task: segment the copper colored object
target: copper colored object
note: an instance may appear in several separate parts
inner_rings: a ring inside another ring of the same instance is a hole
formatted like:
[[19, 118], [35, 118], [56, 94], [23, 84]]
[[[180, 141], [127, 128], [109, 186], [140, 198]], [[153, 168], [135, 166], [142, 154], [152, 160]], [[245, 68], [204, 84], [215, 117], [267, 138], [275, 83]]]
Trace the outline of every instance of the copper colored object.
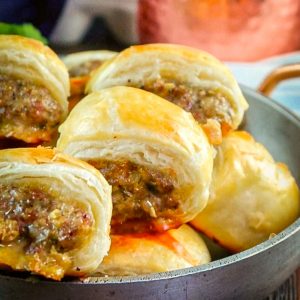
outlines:
[[240, 61], [244, 60], [251, 61], [282, 53], [293, 51], [300, 48], [300, 0], [294, 0], [179, 0], [140, 0], [138, 10], [138, 29], [141, 42], [146, 43], [160, 42], [184, 44], [205, 50], [223, 60]]
[[293, 78], [300, 77], [300, 64], [294, 64], [290, 65], [287, 65], [280, 67], [276, 69], [267, 76], [261, 84], [259, 88], [258, 89], [259, 91], [267, 96], [269, 96], [276, 86], [282, 81]]

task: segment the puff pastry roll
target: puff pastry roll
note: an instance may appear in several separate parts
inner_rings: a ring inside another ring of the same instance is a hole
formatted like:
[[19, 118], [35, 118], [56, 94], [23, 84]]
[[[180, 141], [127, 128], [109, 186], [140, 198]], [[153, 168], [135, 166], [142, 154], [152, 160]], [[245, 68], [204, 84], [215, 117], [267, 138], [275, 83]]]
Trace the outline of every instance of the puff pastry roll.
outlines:
[[97, 50], [95, 51], [86, 51], [74, 53], [68, 55], [63, 58], [63, 60], [68, 69], [70, 77], [71, 95], [69, 98], [69, 111], [84, 97], [85, 86], [91, 72], [99, 67], [106, 61], [110, 59], [115, 56], [117, 52], [106, 50]]
[[151, 93], [139, 89], [127, 87], [114, 87], [90, 94], [86, 97], [75, 107], [66, 120], [59, 128], [61, 134], [57, 146], [61, 151], [88, 162], [98, 169], [112, 186], [113, 209], [112, 226], [113, 232], [152, 231], [161, 231], [177, 226], [194, 218], [206, 205], [213, 164], [213, 148], [209, 143], [204, 132], [191, 115], [175, 105]]
[[52, 50], [38, 41], [18, 36], [0, 35], [0, 138], [13, 138], [22, 140], [28, 143], [36, 143], [46, 141], [50, 141], [57, 130], [58, 126], [65, 118], [68, 111], [69, 79], [67, 70], [64, 64]]
[[192, 225], [230, 250], [236, 252], [244, 250], [266, 240], [271, 236], [278, 233], [297, 219], [299, 215], [299, 191], [294, 179], [285, 165], [281, 163], [275, 163], [268, 151], [262, 145], [258, 143], [246, 132], [233, 132], [226, 137], [218, 150], [214, 165], [213, 179], [211, 186], [211, 194], [206, 208], [192, 221]]
[[110, 243], [109, 232], [112, 207], [111, 196], [111, 188], [101, 174], [90, 165], [57, 152], [52, 149], [41, 148], [23, 148], [0, 151], [0, 265], [17, 270], [29, 271], [59, 281], [64, 275], [77, 276], [82, 276], [90, 273], [96, 269], [109, 249]]
[[95, 51], [86, 51], [74, 53], [68, 55], [63, 58], [63, 60], [69, 72], [71, 78], [84, 76], [89, 75], [92, 71], [96, 69], [106, 61], [110, 59], [115, 56], [117, 52], [106, 50], [97, 50]]
[[187, 111], [192, 113], [195, 119], [203, 125], [209, 120], [214, 120], [221, 124], [223, 134], [232, 129], [236, 129], [242, 121], [244, 113], [248, 106], [235, 79], [227, 67], [215, 58], [207, 53], [200, 50], [177, 45], [165, 44], [149, 44], [143, 45], [133, 46], [123, 51], [113, 59], [105, 64], [95, 72], [87, 85], [87, 92], [92, 92], [100, 89], [117, 85], [125, 85], [140, 88], [156, 94], [178, 105]]
[[210, 262], [210, 254], [202, 238], [188, 225], [185, 224], [177, 229], [170, 230], [164, 233], [151, 235], [149, 234], [115, 235], [111, 236], [112, 242], [109, 253], [97, 269], [97, 273], [114, 276], [139, 275], [160, 272], [164, 272], [184, 268], [205, 264]]

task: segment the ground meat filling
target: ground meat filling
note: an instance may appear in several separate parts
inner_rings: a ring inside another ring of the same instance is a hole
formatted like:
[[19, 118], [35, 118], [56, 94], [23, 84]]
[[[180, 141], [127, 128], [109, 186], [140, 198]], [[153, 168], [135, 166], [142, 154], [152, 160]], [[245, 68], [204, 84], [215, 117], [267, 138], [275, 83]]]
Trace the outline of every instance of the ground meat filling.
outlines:
[[23, 139], [28, 142], [37, 142], [34, 140], [27, 141], [25, 136], [34, 136], [38, 135], [42, 137], [42, 140], [50, 139], [49, 135], [57, 128], [62, 118], [62, 109], [58, 103], [54, 100], [46, 88], [27, 82], [24, 80], [11, 78], [6, 76], [0, 75], [0, 136], [11, 137], [15, 137], [19, 139]]
[[92, 71], [98, 68], [102, 63], [102, 61], [98, 60], [91, 60], [82, 63], [70, 69], [69, 72], [70, 77], [77, 77], [89, 75], [91, 71]]
[[112, 186], [113, 212], [113, 216], [112, 225], [123, 223], [129, 220], [141, 219], [146, 220], [160, 218], [166, 218], [173, 217], [175, 211], [179, 210], [180, 199], [175, 187], [175, 172], [169, 169], [161, 170], [156, 170], [124, 160], [120, 161], [104, 161], [89, 161], [89, 163], [96, 167], [103, 174], [106, 179]]
[[57, 201], [57, 197], [62, 197], [61, 195], [49, 192], [40, 187], [35, 187], [28, 185], [6, 185], [0, 184], [0, 245], [10, 246], [17, 245], [22, 245], [24, 253], [30, 255], [40, 255], [44, 257], [53, 252], [62, 254], [72, 250], [79, 246], [91, 230], [93, 222], [90, 215], [81, 208], [67, 202]]
[[141, 88], [158, 95], [181, 107], [185, 110], [192, 113], [195, 119], [202, 124], [206, 123], [207, 119], [214, 119], [222, 123], [232, 124], [232, 115], [233, 113], [232, 108], [226, 98], [218, 92], [211, 90], [200, 90], [197, 88], [188, 87], [180, 84], [179, 85], [173, 82], [166, 82], [159, 78], [158, 80], [147, 83], [139, 88]]

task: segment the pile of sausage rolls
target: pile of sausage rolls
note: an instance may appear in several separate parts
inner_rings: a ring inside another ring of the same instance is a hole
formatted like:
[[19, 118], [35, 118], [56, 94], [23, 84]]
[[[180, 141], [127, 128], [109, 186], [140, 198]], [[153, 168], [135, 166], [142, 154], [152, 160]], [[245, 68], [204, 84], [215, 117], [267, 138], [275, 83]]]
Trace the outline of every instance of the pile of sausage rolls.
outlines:
[[71, 54], [61, 59], [50, 49], [39, 42], [24, 37], [3, 35], [0, 39], [0, 253], [0, 268], [9, 270], [27, 272], [54, 280], [61, 280], [66, 277], [139, 275], [167, 271], [209, 263], [212, 257], [199, 231], [233, 253], [250, 248], [284, 229], [299, 217], [299, 188], [285, 164], [275, 162], [267, 150], [248, 133], [238, 130], [248, 105], [235, 79], [226, 67], [214, 57], [202, 51], [177, 45], [154, 44], [130, 47], [119, 53], [101, 50]]

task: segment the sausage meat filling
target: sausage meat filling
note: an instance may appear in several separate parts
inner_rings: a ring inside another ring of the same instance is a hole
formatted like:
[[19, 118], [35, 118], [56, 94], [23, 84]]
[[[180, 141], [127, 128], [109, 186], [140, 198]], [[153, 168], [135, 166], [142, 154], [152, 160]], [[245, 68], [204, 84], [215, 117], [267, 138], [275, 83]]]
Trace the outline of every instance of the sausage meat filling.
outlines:
[[34, 143], [40, 141], [46, 141], [50, 140], [50, 137], [56, 129], [61, 121], [62, 117], [62, 110], [60, 106], [52, 97], [47, 89], [41, 86], [38, 86], [20, 79], [15, 79], [11, 77], [0, 75], [0, 137], [12, 137], [23, 140], [26, 142]]
[[74, 249], [82, 243], [92, 228], [93, 221], [91, 217], [83, 208], [76, 205], [70, 201], [58, 201], [59, 197], [64, 197], [58, 193], [52, 190], [28, 184], [29, 185], [0, 184], [0, 246], [17, 247], [22, 247], [22, 252], [27, 255], [37, 258], [48, 257], [55, 253], [56, 257]]
[[147, 220], [163, 218], [170, 218], [174, 215], [174, 211], [179, 211], [180, 198], [178, 192], [175, 187], [176, 181], [174, 172], [170, 169], [156, 170], [125, 160], [115, 161], [100, 160], [96, 161], [87, 161], [101, 172], [112, 187], [113, 213], [112, 225], [117, 224], [124, 223], [130, 220], [139, 220], [137, 219]]
[[91, 72], [101, 66], [102, 62], [103, 61], [97, 60], [90, 60], [85, 62], [84, 62], [70, 69], [69, 72], [70, 77], [77, 77], [89, 75], [90, 73]]
[[166, 82], [161, 79], [160, 79], [146, 83], [139, 87], [145, 90], [160, 96], [179, 106], [185, 110], [192, 113], [195, 119], [202, 124], [206, 123], [207, 119], [214, 119], [221, 123], [225, 123], [230, 126], [232, 123], [232, 115], [233, 113], [232, 108], [225, 97], [216, 91], [210, 90], [199, 90], [199, 88], [188, 87], [181, 84], [177, 84], [173, 82]]

